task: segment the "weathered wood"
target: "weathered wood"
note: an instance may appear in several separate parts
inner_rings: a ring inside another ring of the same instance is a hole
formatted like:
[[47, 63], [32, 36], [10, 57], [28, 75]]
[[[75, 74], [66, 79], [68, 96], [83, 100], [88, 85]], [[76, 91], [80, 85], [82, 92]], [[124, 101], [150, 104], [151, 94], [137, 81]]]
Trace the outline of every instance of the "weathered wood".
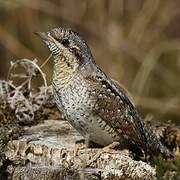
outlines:
[[75, 145], [75, 141], [83, 138], [65, 121], [48, 120], [43, 123], [35, 126], [25, 128], [24, 134], [18, 138], [20, 139], [9, 141], [7, 146], [7, 150], [5, 154], [7, 159], [8, 159], [18, 165], [15, 167], [9, 168], [12, 174], [12, 179], [25, 179], [29, 180], [34, 179], [155, 179], [155, 169], [145, 162], [133, 160], [128, 154], [121, 151], [109, 149], [96, 149], [84, 148], [78, 149], [79, 145]]

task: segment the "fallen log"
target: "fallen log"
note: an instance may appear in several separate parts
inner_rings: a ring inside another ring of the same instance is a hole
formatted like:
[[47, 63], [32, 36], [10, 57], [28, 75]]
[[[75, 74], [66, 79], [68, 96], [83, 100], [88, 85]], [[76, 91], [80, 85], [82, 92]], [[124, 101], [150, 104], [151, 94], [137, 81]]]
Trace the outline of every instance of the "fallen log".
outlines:
[[14, 180], [19, 179], [58, 179], [155, 179], [156, 174], [155, 169], [145, 162], [133, 160], [127, 153], [118, 150], [97, 148], [89, 149], [91, 148], [79, 148], [80, 144], [76, 145], [75, 141], [83, 138], [65, 121], [47, 120], [43, 123], [30, 127], [26, 127], [23, 134], [16, 140], [9, 141], [5, 155], [8, 160], [12, 162], [11, 168], [8, 168], [9, 172]]

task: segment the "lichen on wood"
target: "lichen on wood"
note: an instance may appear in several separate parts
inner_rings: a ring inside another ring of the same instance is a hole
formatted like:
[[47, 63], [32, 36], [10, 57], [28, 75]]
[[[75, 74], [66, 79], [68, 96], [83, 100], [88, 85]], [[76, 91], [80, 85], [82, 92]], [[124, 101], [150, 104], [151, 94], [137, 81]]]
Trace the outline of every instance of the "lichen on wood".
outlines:
[[[125, 179], [154, 179], [156, 174], [155, 169], [148, 164], [144, 162], [140, 161], [136, 161], [126, 154], [120, 151], [111, 149], [105, 151], [102, 149], [95, 148], [93, 149], [87, 148], [76, 150], [78, 145], [74, 144], [77, 139], [82, 138], [66, 121], [47, 120], [42, 124], [26, 128], [22, 136], [17, 140], [9, 141], [7, 149], [6, 156], [9, 160], [13, 161], [20, 160], [18, 161], [28, 162], [25, 166], [21, 167], [19, 166], [14, 169], [13, 177], [21, 176], [25, 177], [26, 175], [30, 179], [35, 176], [36, 172], [40, 172], [36, 174], [38, 177], [42, 173], [42, 177], [49, 177], [53, 171], [56, 175], [59, 171], [59, 178], [63, 173], [65, 177], [69, 177], [73, 175], [75, 177], [90, 177], [94, 175], [100, 179], [116, 178]], [[92, 160], [99, 152], [99, 156], [92, 161]], [[44, 173], [45, 169], [47, 169], [48, 174], [44, 175]]]

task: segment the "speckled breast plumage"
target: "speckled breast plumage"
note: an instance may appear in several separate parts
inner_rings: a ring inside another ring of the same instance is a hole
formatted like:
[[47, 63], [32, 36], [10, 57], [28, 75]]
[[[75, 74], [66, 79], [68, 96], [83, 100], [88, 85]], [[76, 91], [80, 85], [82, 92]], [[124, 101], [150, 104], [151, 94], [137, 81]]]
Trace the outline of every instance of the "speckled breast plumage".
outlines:
[[95, 113], [96, 109], [100, 107], [98, 105], [97, 98], [98, 94], [95, 94], [94, 91], [93, 87], [84, 80], [82, 75], [78, 74], [64, 87], [60, 89], [55, 80], [53, 84], [54, 93], [56, 100], [56, 102], [59, 108], [62, 112], [64, 116], [76, 130], [84, 136], [89, 138], [89, 140], [101, 145], [107, 145], [113, 142], [114, 141], [120, 141], [120, 137], [118, 133], [117, 133], [97, 115]]

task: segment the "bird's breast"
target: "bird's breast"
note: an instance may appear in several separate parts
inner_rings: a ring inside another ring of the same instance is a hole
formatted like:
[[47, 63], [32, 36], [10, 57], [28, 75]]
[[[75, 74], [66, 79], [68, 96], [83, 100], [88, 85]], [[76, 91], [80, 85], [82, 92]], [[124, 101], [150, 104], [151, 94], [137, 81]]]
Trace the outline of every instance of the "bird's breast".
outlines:
[[91, 86], [84, 81], [81, 77], [77, 77], [71, 82], [70, 82], [66, 88], [57, 90], [57, 87], [54, 86], [54, 90], [57, 106], [58, 104], [59, 108], [63, 113], [65, 117], [76, 130], [80, 132], [83, 136], [87, 136], [93, 141], [99, 144], [103, 145], [107, 145], [111, 143], [117, 138], [115, 133], [112, 128], [105, 123], [100, 117], [94, 114], [94, 110], [99, 107], [97, 107], [97, 99], [93, 96], [92, 95], [92, 91]]
[[83, 126], [83, 131], [86, 131], [87, 128], [86, 125], [87, 124], [86, 119], [91, 115], [91, 111], [95, 103], [95, 101], [91, 98], [90, 94], [90, 90], [89, 87], [81, 77], [75, 77], [64, 87], [60, 87], [58, 83], [59, 82], [54, 82], [54, 92], [56, 100], [56, 102], [59, 108], [63, 113], [65, 117], [74, 127], [79, 129]]

